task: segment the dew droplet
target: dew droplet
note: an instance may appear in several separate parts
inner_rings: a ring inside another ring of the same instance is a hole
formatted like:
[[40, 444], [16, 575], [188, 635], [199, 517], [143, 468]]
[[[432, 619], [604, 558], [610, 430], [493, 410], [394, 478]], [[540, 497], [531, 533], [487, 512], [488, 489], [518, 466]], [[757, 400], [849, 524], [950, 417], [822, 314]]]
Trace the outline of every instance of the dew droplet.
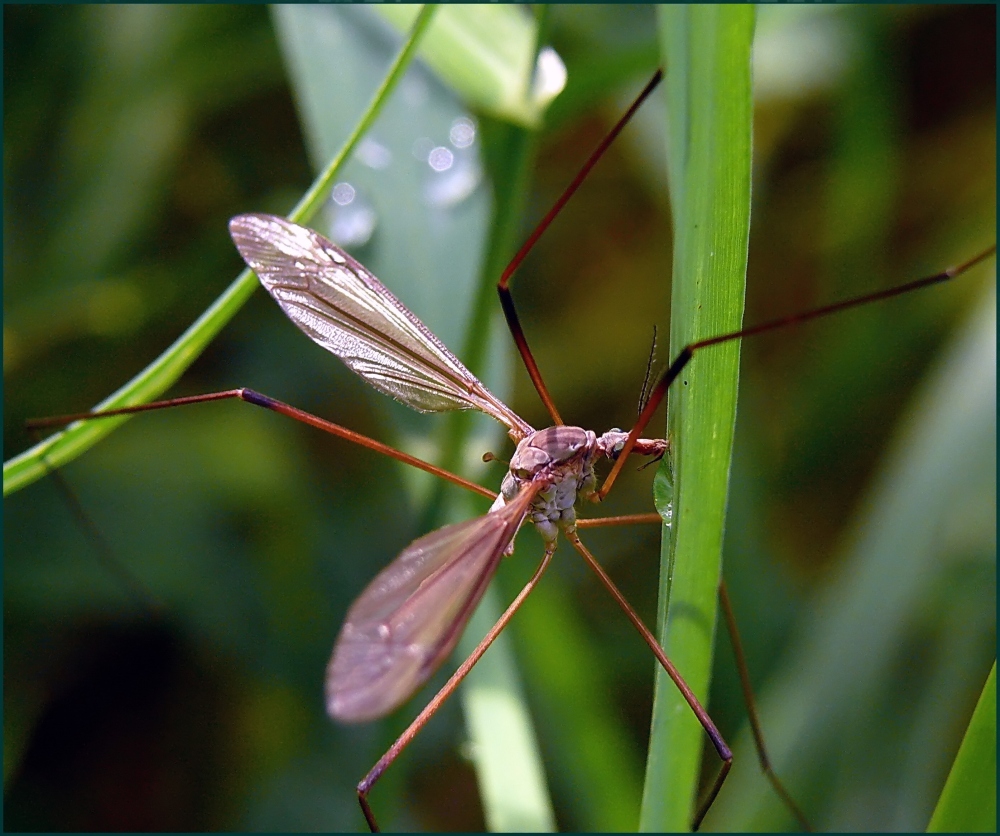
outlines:
[[356, 195], [356, 191], [350, 183], [344, 182], [340, 182], [335, 185], [332, 191], [331, 196], [332, 200], [339, 206], [346, 206], [352, 202]]
[[427, 160], [429, 166], [436, 172], [443, 172], [448, 170], [452, 167], [455, 158], [453, 152], [449, 149], [443, 146], [437, 146], [430, 151]]
[[368, 242], [373, 234], [378, 222], [378, 216], [374, 209], [358, 192], [353, 185], [347, 182], [339, 182], [332, 191], [330, 199], [327, 204], [328, 229], [330, 238], [343, 247], [354, 247], [361, 246]]
[[460, 116], [453, 120], [449, 133], [449, 138], [452, 145], [458, 149], [464, 149], [470, 147], [476, 140], [476, 126], [474, 121], [468, 117], [464, 116]]
[[[453, 206], [464, 201], [474, 193], [482, 178], [482, 169], [475, 153], [468, 151], [454, 154], [448, 149], [442, 147], [434, 149], [428, 160], [431, 171], [424, 188], [424, 196], [427, 203], [434, 206], [445, 207]], [[448, 155], [442, 154], [435, 162], [434, 157], [437, 151], [445, 151]]]

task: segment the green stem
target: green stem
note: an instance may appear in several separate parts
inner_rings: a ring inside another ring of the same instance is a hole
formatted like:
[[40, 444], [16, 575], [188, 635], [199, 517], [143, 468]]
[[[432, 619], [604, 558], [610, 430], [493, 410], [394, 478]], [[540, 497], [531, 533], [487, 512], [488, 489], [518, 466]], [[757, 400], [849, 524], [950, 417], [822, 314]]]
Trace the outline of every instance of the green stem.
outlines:
[[[748, 6], [669, 6], [660, 10], [661, 42], [665, 59], [668, 118], [668, 163], [675, 236], [672, 294], [671, 357], [694, 340], [738, 329], [742, 322], [750, 211], [751, 94], [750, 57], [754, 25], [754, 10]], [[702, 703], [706, 705], [714, 642], [721, 553], [734, 427], [740, 345], [730, 343], [698, 353], [669, 392], [668, 426], [674, 487], [672, 526], [662, 548], [658, 632], [660, 643]], [[647, 831], [680, 831], [690, 827], [705, 739], [702, 727], [665, 673], [658, 670], [640, 828]]]

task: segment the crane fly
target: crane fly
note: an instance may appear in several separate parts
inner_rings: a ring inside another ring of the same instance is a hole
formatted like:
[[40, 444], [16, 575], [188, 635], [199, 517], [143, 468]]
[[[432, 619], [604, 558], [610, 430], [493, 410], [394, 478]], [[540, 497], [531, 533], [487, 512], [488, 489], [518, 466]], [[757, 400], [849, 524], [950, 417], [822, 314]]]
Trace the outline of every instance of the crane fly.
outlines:
[[[667, 451], [666, 440], [641, 438], [614, 428], [602, 434], [561, 424], [537, 432], [486, 388], [385, 286], [350, 255], [314, 231], [275, 216], [246, 213], [230, 220], [230, 233], [242, 257], [289, 318], [316, 343], [329, 350], [376, 389], [421, 412], [477, 409], [503, 424], [516, 447], [494, 505], [487, 515], [440, 529], [415, 541], [374, 579], [349, 610], [334, 649], [326, 677], [327, 713], [347, 723], [374, 719], [394, 710], [428, 679], [450, 654], [504, 554], [513, 553], [512, 541], [526, 519], [537, 528], [546, 546], [538, 572], [498, 625], [501, 629], [548, 565], [560, 531], [591, 565], [623, 607], [698, 715], [726, 765], [698, 817], [697, 823], [723, 782], [731, 757], [721, 735], [653, 638], [595, 562], [576, 534], [576, 504], [599, 499], [610, 487], [614, 476], [598, 491], [594, 465], [599, 458], [617, 459], [631, 452], [659, 458]], [[377, 766], [358, 793], [371, 828], [377, 826], [366, 800], [367, 791], [384, 769]], [[470, 658], [474, 662], [492, 641], [493, 632]], [[262, 403], [261, 395], [242, 393], [240, 398]], [[429, 715], [426, 709], [414, 724], [418, 729]], [[447, 696], [459, 680], [441, 690]]]
[[[502, 423], [516, 447], [498, 496], [488, 515], [441, 529], [416, 540], [376, 577], [349, 610], [326, 675], [327, 709], [331, 716], [342, 721], [368, 721], [392, 711], [422, 685], [451, 652], [503, 555], [512, 553], [512, 540], [527, 518], [546, 541], [546, 562], [561, 529], [574, 543], [577, 502], [597, 499], [595, 461], [616, 458], [629, 435], [617, 429], [602, 434], [564, 425], [536, 431], [487, 389], [390, 291], [350, 255], [314, 231], [274, 216], [248, 213], [231, 219], [229, 229], [238, 251], [288, 317], [315, 342], [329, 350], [376, 389], [421, 412], [476, 409]], [[662, 456], [666, 449], [665, 440], [636, 439], [633, 450], [643, 455]]]
[[[560, 531], [583, 557], [632, 622], [695, 713], [724, 764], [700, 805], [692, 823], [697, 827], [717, 795], [732, 764], [732, 754], [716, 726], [655, 639], [577, 536], [576, 504], [603, 498], [630, 453], [662, 458], [669, 448], [666, 440], [638, 436], [671, 385], [697, 351], [891, 297], [955, 277], [994, 254], [993, 246], [961, 265], [914, 282], [688, 344], [653, 385], [633, 431], [610, 430], [602, 434], [563, 424], [537, 431], [488, 390], [435, 335], [357, 260], [315, 231], [273, 215], [243, 214], [230, 220], [230, 233], [241, 255], [292, 322], [378, 390], [419, 411], [478, 410], [502, 423], [516, 447], [500, 489], [487, 515], [444, 527], [415, 540], [371, 582], [349, 609], [326, 672], [326, 708], [331, 717], [345, 723], [373, 720], [395, 710], [425, 682], [449, 656], [503, 556], [513, 553], [513, 539], [525, 521], [535, 526], [546, 546], [535, 574], [478, 646], [358, 786], [358, 798], [371, 829], [379, 829], [366, 797], [372, 786], [468, 673], [534, 588], [552, 558]], [[234, 397], [285, 414], [386, 453], [481, 493], [493, 494], [457, 476], [246, 388], [104, 412], [103, 416]], [[808, 830], [808, 823], [761, 754], [763, 767], [777, 794]], [[616, 463], [599, 489], [594, 464], [603, 457]], [[81, 416], [60, 416], [59, 423]]]
[[[414, 542], [374, 580], [349, 611], [327, 671], [327, 712], [340, 721], [355, 722], [382, 716], [405, 701], [431, 675], [450, 653], [522, 523], [529, 521], [542, 535], [546, 550], [535, 575], [457, 673], [357, 788], [369, 826], [378, 827], [365, 797], [372, 784], [491, 644], [549, 565], [560, 530], [592, 568], [675, 683], [711, 739], [724, 765], [695, 815], [696, 826], [724, 782], [733, 758], [719, 731], [656, 640], [576, 535], [575, 504], [604, 498], [631, 452], [658, 458], [667, 451], [666, 440], [639, 437], [683, 362], [660, 379], [631, 433], [613, 429], [601, 434], [562, 423], [528, 350], [506, 284], [516, 265], [662, 77], [658, 71], [506, 270], [498, 286], [512, 332], [534, 382], [557, 426], [537, 431], [489, 391], [408, 309], [357, 261], [316, 232], [272, 215], [239, 215], [229, 223], [237, 249], [284, 311], [309, 337], [338, 356], [374, 388], [421, 412], [475, 409], [501, 422], [517, 446], [490, 514], [442, 529]], [[32, 422], [39, 427], [235, 397], [278, 412], [389, 455], [492, 498], [492, 492], [392, 448], [245, 388]], [[600, 457], [616, 460], [600, 489], [593, 466]], [[646, 514], [643, 521], [659, 520], [656, 514]]]
[[[518, 484], [514, 474], [508, 474], [518, 492], [501, 490], [496, 507], [487, 515], [437, 531], [414, 542], [374, 581], [351, 608], [328, 671], [328, 706], [332, 715], [348, 721], [366, 719], [364, 711], [389, 712], [419, 686], [429, 672], [447, 656], [468, 613], [457, 605], [464, 599], [470, 612], [482, 593], [475, 581], [489, 576], [501, 561], [521, 524], [533, 522], [534, 506], [543, 491], [557, 492], [556, 479], [559, 462], [549, 461], [552, 471], [537, 471], [529, 481]], [[511, 427], [521, 420], [470, 374], [471, 381], [460, 373], [464, 368], [444, 346], [386, 291], [394, 303], [387, 314], [407, 335], [401, 343], [390, 340], [391, 348], [411, 350], [414, 329], [431, 341], [415, 351], [421, 361], [431, 357], [444, 364], [433, 372], [429, 389], [417, 393], [413, 383], [429, 370], [391, 364], [388, 370], [372, 364], [368, 354], [351, 355], [358, 363], [353, 369], [376, 388], [419, 410], [474, 409], [490, 415], [505, 426], [513, 441], [520, 443], [535, 437], [543, 455], [567, 453], [574, 440], [538, 434], [525, 423], [515, 431]], [[234, 219], [256, 218], [257, 226], [278, 225], [300, 241], [289, 248], [299, 254], [301, 242], [316, 234], [275, 217], [254, 215]], [[297, 320], [283, 303], [287, 313], [317, 342], [326, 345], [308, 329], [322, 322], [306, 307], [305, 319]], [[348, 352], [358, 349], [357, 333], [347, 330], [332, 340]], [[449, 598], [442, 578], [455, 580], [460, 593]], [[446, 604], [429, 621], [423, 608], [442, 604]], [[364, 321], [369, 308], [362, 302], [353, 322]], [[373, 662], [387, 665], [378, 686], [372, 681], [380, 674]], [[386, 359], [385, 344], [373, 348], [377, 359]], [[385, 580], [399, 584], [393, 589], [375, 589]], [[581, 473], [570, 472], [570, 480], [581, 486]], [[429, 399], [432, 409], [406, 399]], [[547, 514], [540, 514], [542, 526], [554, 523]], [[358, 273], [378, 282], [355, 262]], [[427, 577], [425, 584], [408, 583], [415, 577]], [[265, 243], [286, 234], [272, 232]], [[350, 637], [344, 635], [351, 624], [356, 628]], [[566, 522], [561, 515], [554, 528]], [[369, 289], [375, 285], [361, 281]]]

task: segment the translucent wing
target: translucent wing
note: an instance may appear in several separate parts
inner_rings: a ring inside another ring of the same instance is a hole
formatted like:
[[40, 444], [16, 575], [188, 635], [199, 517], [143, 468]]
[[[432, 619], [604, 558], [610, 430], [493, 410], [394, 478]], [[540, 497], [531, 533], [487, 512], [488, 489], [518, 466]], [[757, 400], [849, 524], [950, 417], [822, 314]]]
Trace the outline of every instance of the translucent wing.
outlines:
[[375, 388], [420, 411], [433, 412], [472, 408], [484, 412], [506, 425], [519, 441], [532, 428], [497, 398], [402, 303], [356, 260], [320, 234], [279, 217], [261, 214], [236, 215], [229, 223], [230, 235], [243, 258], [291, 320], [317, 343], [331, 351]]
[[326, 693], [328, 714], [341, 721], [360, 722], [380, 717], [398, 707], [436, 670], [452, 650], [486, 588], [508, 544], [512, 541], [538, 487], [523, 490], [511, 503], [484, 516], [439, 529], [413, 542], [370, 584], [349, 610], [327, 670]]

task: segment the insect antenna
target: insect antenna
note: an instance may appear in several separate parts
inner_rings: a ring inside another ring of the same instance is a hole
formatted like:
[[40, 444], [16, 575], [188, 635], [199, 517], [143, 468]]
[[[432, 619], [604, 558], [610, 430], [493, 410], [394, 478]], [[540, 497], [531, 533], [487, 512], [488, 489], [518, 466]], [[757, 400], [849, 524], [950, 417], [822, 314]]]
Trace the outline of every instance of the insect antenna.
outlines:
[[716, 346], [833, 315], [854, 308], [894, 298], [924, 288], [949, 281], [964, 274], [997, 253], [994, 244], [962, 263], [932, 275], [878, 291], [765, 322], [739, 330], [696, 341], [685, 346], [659, 378], [651, 390], [650, 396], [635, 426], [631, 431], [618, 459], [600, 491], [602, 498], [614, 483], [628, 453], [633, 449], [635, 440], [642, 434], [671, 385], [675, 381], [697, 352]]
[[652, 338], [649, 355], [647, 360], [645, 373], [641, 389], [636, 413], [637, 417], [641, 414], [646, 405], [650, 393], [649, 388], [651, 380], [657, 345], [657, 329], [654, 323]]

